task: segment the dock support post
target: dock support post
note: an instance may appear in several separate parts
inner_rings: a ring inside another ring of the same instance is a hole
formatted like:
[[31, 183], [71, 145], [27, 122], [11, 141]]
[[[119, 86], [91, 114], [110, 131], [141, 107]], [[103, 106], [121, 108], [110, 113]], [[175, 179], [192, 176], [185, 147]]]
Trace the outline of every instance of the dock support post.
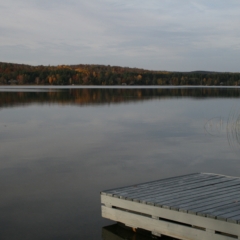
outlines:
[[[152, 235], [159, 237], [163, 236], [158, 232], [152, 231], [152, 233], [151, 231]], [[156, 216], [152, 216], [153, 219], [159, 220], [159, 217]]]
[[206, 232], [208, 232], [212, 234], [215, 234], [215, 231], [211, 229], [206, 229]]
[[105, 203], [104, 205], [109, 208], [112, 208], [112, 205], [108, 204]]

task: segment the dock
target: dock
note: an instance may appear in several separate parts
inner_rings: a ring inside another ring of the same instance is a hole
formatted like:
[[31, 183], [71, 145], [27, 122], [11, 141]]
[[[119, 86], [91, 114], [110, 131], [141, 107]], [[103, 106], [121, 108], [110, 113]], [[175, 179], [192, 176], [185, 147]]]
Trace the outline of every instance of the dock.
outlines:
[[118, 222], [122, 223], [134, 230], [139, 229], [143, 229], [149, 231], [156, 236], [160, 236], [164, 235], [179, 239], [188, 240], [227, 240], [240, 239], [240, 178], [210, 173], [196, 173], [192, 174], [170, 178], [113, 189], [101, 192], [102, 217]]

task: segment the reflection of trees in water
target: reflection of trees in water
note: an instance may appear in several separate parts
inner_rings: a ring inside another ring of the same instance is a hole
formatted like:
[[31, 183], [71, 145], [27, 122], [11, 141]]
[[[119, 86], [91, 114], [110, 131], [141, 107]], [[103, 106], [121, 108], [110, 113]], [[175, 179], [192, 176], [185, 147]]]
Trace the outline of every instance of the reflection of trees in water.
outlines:
[[227, 135], [228, 143], [231, 148], [240, 147], [240, 111], [238, 110], [232, 109], [228, 117], [227, 123], [224, 123], [223, 119], [220, 117], [215, 117], [210, 119], [205, 123], [204, 128], [207, 133], [212, 136], [219, 136], [226, 132]]
[[175, 87], [173, 88], [143, 88], [139, 89], [125, 88], [92, 88], [70, 89], [67, 88], [63, 89], [46, 89], [42, 92], [40, 88], [30, 89], [15, 89], [15, 92], [0, 91], [0, 107], [10, 107], [16, 105], [25, 105], [34, 103], [43, 104], [47, 104], [51, 103], [58, 104], [85, 105], [100, 104], [114, 104], [126, 102], [131, 102], [152, 99], [177, 98], [192, 97], [190, 98], [200, 99], [216, 97], [225, 98], [239, 98], [240, 94], [240, 88], [185, 88], [179, 88]]

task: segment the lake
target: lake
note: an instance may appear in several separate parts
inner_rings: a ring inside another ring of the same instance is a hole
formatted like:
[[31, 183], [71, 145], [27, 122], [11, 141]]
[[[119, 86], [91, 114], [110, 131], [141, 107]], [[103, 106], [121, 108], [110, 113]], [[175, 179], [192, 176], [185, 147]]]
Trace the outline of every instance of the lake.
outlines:
[[121, 87], [84, 87], [32, 87], [2, 86], [0, 92], [0, 239], [9, 240], [32, 240], [49, 239], [53, 240], [104, 239], [105, 227], [114, 223], [101, 218], [100, 197], [99, 191], [169, 177], [197, 172], [208, 172], [236, 176], [240, 176], [240, 88], [186, 87]]

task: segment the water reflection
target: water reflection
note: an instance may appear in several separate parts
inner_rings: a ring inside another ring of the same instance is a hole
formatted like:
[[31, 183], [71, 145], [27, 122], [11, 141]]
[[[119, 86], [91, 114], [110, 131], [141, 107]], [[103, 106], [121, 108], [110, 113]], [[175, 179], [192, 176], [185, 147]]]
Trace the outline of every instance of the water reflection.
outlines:
[[123, 228], [125, 227], [123, 225], [115, 224], [113, 225], [112, 225], [105, 227], [102, 228], [102, 240], [151, 240], [155, 239], [168, 240], [172, 240], [174, 239], [166, 236], [163, 236], [160, 238], [153, 236], [150, 232], [142, 230], [137, 229], [137, 231], [136, 233], [127, 228]]
[[56, 89], [52, 88], [48, 89], [36, 88], [15, 88], [11, 90], [4, 88], [1, 89], [0, 94], [0, 107], [8, 107], [21, 105], [22, 106], [34, 103], [45, 104], [52, 104], [56, 103], [64, 105], [68, 104], [80, 106], [98, 104], [113, 104], [125, 102], [132, 102], [150, 99], [155, 99], [178, 98], [189, 97], [197, 99], [212, 98], [239, 98], [240, 94], [240, 88], [189, 88], [185, 87], [183, 88], [150, 88], [146, 89], [120, 88], [87, 88], [73, 89], [61, 88]]
[[[0, 239], [14, 240], [69, 239], [101, 239], [102, 227], [112, 223], [101, 217], [100, 198], [99, 191], [169, 177], [196, 172], [212, 172], [235, 176], [239, 176], [240, 165], [238, 152], [233, 152], [229, 147], [226, 135], [226, 131], [219, 135], [206, 133], [204, 126], [209, 118], [218, 124], [222, 118], [222, 128], [226, 129], [228, 117], [228, 125], [229, 133], [233, 133], [234, 141], [239, 141], [239, 116], [236, 112], [229, 119], [229, 112], [232, 106], [239, 106], [239, 89], [187, 89], [45, 89], [45, 91], [22, 89], [9, 92], [6, 89], [0, 93], [0, 193]], [[215, 133], [220, 129], [216, 128], [212, 131]], [[221, 118], [212, 119], [216, 116]]]

